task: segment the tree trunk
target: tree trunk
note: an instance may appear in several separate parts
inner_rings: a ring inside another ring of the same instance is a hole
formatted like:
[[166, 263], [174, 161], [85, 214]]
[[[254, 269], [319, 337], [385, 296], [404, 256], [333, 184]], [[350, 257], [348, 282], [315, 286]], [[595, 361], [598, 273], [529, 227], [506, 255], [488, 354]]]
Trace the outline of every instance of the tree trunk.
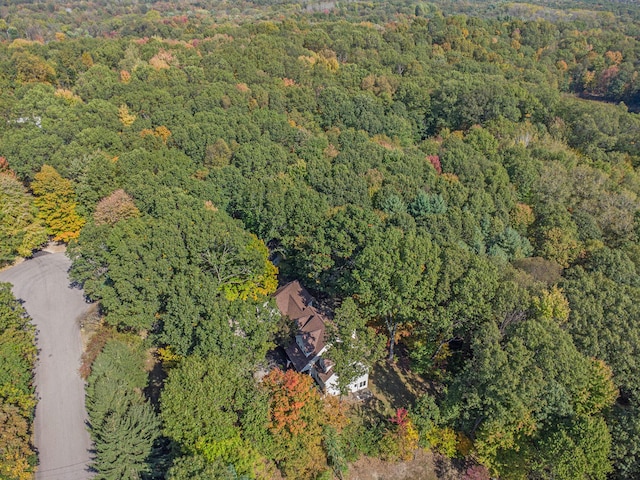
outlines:
[[390, 340], [389, 351], [389, 355], [388, 360], [392, 362], [394, 361], [394, 351], [395, 341], [394, 336], [391, 336]]
[[471, 434], [471, 438], [474, 439], [475, 439], [475, 433], [477, 429], [485, 418], [484, 414], [483, 416], [482, 414], [481, 416], [477, 418], [472, 429]]

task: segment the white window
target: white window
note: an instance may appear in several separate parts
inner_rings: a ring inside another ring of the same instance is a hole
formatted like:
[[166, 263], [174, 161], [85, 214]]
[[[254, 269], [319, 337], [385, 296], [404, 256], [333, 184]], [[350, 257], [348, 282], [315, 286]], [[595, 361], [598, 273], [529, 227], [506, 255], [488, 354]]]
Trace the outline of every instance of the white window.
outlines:
[[359, 384], [359, 388], [363, 388], [365, 387], [367, 382], [365, 381], [364, 381]]

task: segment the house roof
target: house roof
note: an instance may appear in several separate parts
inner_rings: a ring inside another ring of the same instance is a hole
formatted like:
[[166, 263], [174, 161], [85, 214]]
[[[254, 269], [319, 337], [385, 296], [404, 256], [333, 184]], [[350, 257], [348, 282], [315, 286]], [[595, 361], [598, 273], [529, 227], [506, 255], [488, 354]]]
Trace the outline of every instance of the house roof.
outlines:
[[312, 304], [313, 298], [305, 288], [296, 280], [281, 287], [276, 291], [274, 295], [278, 308], [282, 314], [288, 316], [290, 319], [295, 320], [303, 316], [306, 308]]
[[324, 319], [319, 312], [312, 307], [310, 307], [306, 310], [312, 310], [313, 315], [295, 320], [299, 330], [298, 334], [300, 337], [306, 352], [310, 352], [310, 355], [318, 355], [325, 345], [325, 323]]
[[307, 358], [297, 345], [294, 341], [284, 349], [289, 359], [292, 363], [294, 367], [298, 372], [302, 371], [305, 367], [309, 365], [310, 359], [311, 358]]
[[321, 372], [318, 372], [317, 376], [322, 383], [322, 387], [324, 388], [332, 376], [337, 375], [333, 370], [329, 370], [329, 371], [325, 373]]
[[[334, 361], [322, 356], [326, 345], [325, 336], [327, 323], [331, 321], [319, 310], [313, 306], [314, 299], [304, 287], [297, 280], [280, 287], [275, 294], [275, 301], [282, 315], [288, 316], [297, 325], [296, 341], [285, 347], [285, 351], [294, 368], [299, 372], [306, 371], [313, 377], [323, 390], [327, 391], [327, 385], [331, 382], [336, 382], [337, 374], [334, 370]], [[329, 390], [333, 394], [337, 394], [336, 387], [333, 383]]]
[[333, 370], [334, 362], [328, 359], [323, 359], [322, 362], [318, 362], [316, 366], [317, 374], [323, 385], [325, 385], [327, 382], [335, 373]]
[[285, 349], [296, 370], [302, 370], [322, 351], [325, 346], [326, 319], [322, 313], [312, 306], [313, 298], [305, 288], [297, 281], [293, 281], [277, 290], [275, 294], [276, 303], [281, 313], [296, 322], [298, 330], [296, 337], [301, 343], [308, 355], [301, 350], [298, 344], [294, 342]]

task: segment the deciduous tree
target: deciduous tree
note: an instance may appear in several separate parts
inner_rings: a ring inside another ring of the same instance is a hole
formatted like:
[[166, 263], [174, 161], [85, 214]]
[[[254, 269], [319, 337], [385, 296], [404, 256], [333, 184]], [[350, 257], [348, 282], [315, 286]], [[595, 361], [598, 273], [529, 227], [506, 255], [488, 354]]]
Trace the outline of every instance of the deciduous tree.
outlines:
[[322, 448], [323, 434], [322, 425], [323, 421], [321, 400], [310, 376], [290, 370], [284, 372], [275, 368], [263, 379], [263, 384], [269, 394], [270, 409], [268, 427], [274, 442], [273, 458], [288, 478], [313, 479], [326, 468], [326, 455]]
[[76, 211], [76, 202], [72, 181], [63, 178], [53, 167], [45, 164], [35, 176], [31, 188], [36, 196], [35, 204], [38, 208], [38, 216], [45, 223], [49, 234], [53, 236], [54, 240], [67, 242], [78, 237], [85, 221]]
[[31, 255], [33, 250], [46, 242], [47, 238], [45, 230], [37, 216], [37, 211], [32, 197], [15, 177], [9, 173], [0, 172], [0, 264], [8, 263], [17, 255], [26, 257]]
[[334, 319], [328, 326], [328, 340], [331, 346], [327, 354], [335, 363], [334, 370], [338, 376], [338, 388], [343, 395], [348, 393], [348, 386], [354, 381], [369, 371], [375, 362], [381, 358], [384, 350], [384, 339], [371, 327], [367, 326], [367, 317], [361, 313], [354, 300], [349, 296], [337, 310]]
[[107, 224], [113, 225], [119, 221], [139, 216], [140, 212], [132, 199], [124, 190], [120, 189], [115, 191], [110, 195], [102, 199], [96, 206], [94, 213], [94, 220], [96, 225]]
[[[197, 356], [188, 357], [171, 371], [161, 398], [165, 434], [179, 444], [184, 451], [194, 454], [201, 454], [210, 463], [221, 462], [225, 465], [233, 465], [238, 473], [254, 475], [254, 470], [258, 465], [260, 456], [252, 444], [243, 437], [240, 427], [244, 413], [252, 410], [252, 404], [256, 398], [265, 401], [258, 393], [251, 377], [243, 363], [212, 354], [204, 358]], [[259, 428], [265, 428], [267, 420], [265, 415]]]
[[412, 322], [418, 317], [421, 309], [426, 309], [433, 300], [437, 275], [440, 265], [437, 248], [427, 236], [403, 231], [397, 228], [391, 227], [380, 233], [358, 256], [353, 274], [353, 292], [364, 313], [370, 318], [379, 322], [386, 328], [389, 339], [389, 360], [393, 360], [395, 343], [401, 326]]
[[0, 477], [10, 480], [32, 480], [36, 469], [36, 455], [32, 445], [32, 422], [35, 399], [32, 381], [36, 353], [34, 329], [19, 302], [12, 296], [10, 283], [0, 283]]

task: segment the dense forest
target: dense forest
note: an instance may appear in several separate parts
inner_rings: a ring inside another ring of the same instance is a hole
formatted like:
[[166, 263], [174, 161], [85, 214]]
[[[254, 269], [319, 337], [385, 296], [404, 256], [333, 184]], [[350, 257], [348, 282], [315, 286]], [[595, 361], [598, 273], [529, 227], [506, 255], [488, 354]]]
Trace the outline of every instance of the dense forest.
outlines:
[[[71, 0], [67, 2], [0, 1], [0, 266], [31, 253], [49, 239], [68, 243], [72, 278], [99, 307], [102, 316], [82, 363], [97, 479], [348, 479], [349, 465], [363, 455], [399, 462], [421, 447], [451, 459], [452, 479], [640, 479], [640, 140], [640, 9], [631, 2], [418, 2], [168, 1], [164, 2]], [[335, 369], [348, 378], [354, 364], [399, 366], [430, 386], [407, 404], [363, 403], [320, 395], [309, 375], [269, 368], [269, 353], [290, 339], [292, 325], [275, 310], [272, 296], [278, 285], [297, 278], [333, 313], [336, 338]], [[29, 368], [34, 355], [32, 333], [7, 287], [0, 288], [0, 443], [0, 479], [29, 479], [35, 462], [29, 438], [33, 401]]]

